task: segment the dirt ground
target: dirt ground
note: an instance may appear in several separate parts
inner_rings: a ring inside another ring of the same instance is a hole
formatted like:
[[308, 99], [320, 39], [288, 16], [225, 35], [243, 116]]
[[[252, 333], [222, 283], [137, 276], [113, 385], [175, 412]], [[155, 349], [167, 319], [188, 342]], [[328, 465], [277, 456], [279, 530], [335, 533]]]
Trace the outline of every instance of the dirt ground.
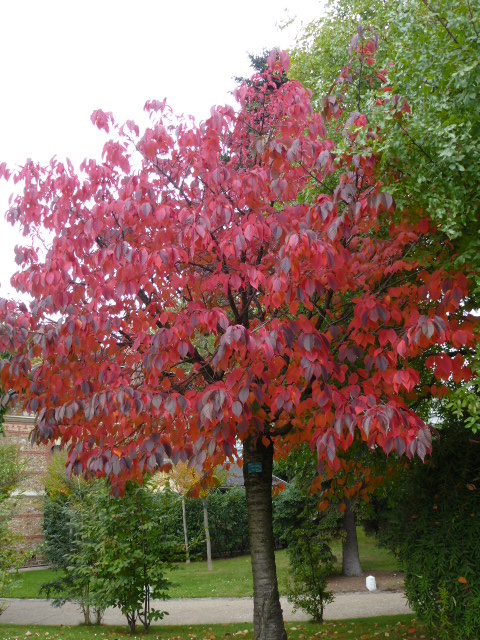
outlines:
[[[345, 577], [340, 575], [332, 577], [328, 581], [328, 589], [335, 593], [350, 593], [355, 592], [368, 591], [366, 587], [366, 577], [370, 574], [365, 573], [363, 577]], [[376, 581], [377, 591], [403, 591], [404, 579], [403, 574], [399, 573], [381, 572], [374, 572], [374, 576]]]

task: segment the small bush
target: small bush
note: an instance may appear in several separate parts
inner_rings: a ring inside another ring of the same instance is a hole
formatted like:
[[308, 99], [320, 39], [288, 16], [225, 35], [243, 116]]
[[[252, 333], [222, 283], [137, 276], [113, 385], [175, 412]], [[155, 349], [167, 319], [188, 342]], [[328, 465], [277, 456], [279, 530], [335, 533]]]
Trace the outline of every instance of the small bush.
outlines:
[[135, 632], [137, 619], [147, 631], [152, 621], [163, 617], [165, 613], [152, 607], [151, 594], [157, 600], [166, 598], [169, 584], [165, 571], [171, 567], [171, 562], [179, 558], [179, 549], [168, 533], [158, 509], [157, 496], [147, 482], [140, 486], [128, 482], [123, 498], [113, 498], [104, 479], [86, 481], [79, 478], [66, 479], [63, 458], [59, 455], [50, 465], [46, 486], [44, 530], [46, 556], [55, 567], [62, 570], [54, 581], [43, 585], [42, 589], [48, 597], [54, 597], [53, 605], [60, 605], [66, 601], [77, 602], [83, 611], [85, 623], [100, 622], [103, 610], [110, 606], [118, 607], [126, 617], [130, 631]]
[[327, 590], [327, 578], [332, 573], [335, 560], [329, 544], [337, 531], [337, 513], [318, 512], [318, 499], [307, 490], [299, 487], [293, 482], [288, 488], [276, 499], [274, 519], [274, 529], [282, 541], [288, 545], [287, 551], [290, 563], [290, 573], [287, 583], [288, 598], [295, 608], [300, 608], [310, 615], [317, 622], [323, 621], [324, 606], [333, 600], [333, 594]]

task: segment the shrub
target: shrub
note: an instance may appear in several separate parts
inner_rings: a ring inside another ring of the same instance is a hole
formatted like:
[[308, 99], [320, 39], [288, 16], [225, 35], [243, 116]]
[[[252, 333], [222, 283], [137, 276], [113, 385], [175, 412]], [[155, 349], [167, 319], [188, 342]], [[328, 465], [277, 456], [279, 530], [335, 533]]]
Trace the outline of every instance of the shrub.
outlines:
[[[22, 538], [12, 532], [9, 526], [15, 507], [15, 501], [12, 495], [20, 483], [24, 467], [20, 462], [18, 450], [14, 445], [1, 445], [0, 446], [0, 597], [4, 596], [16, 578], [16, 571], [21, 565], [26, 555], [22, 550]], [[2, 609], [0, 602], [0, 614]]]
[[163, 617], [164, 612], [151, 608], [151, 594], [157, 600], [166, 598], [169, 584], [165, 577], [166, 569], [171, 567], [171, 562], [180, 558], [180, 549], [172, 541], [159, 511], [157, 495], [147, 483], [141, 486], [127, 483], [124, 498], [113, 498], [105, 480], [86, 481], [79, 478], [66, 479], [63, 458], [59, 457], [50, 467], [46, 488], [44, 529], [45, 539], [44, 553], [55, 567], [62, 570], [58, 578], [42, 587], [48, 596], [53, 596], [55, 606], [67, 601], [77, 602], [81, 607], [87, 624], [93, 621], [99, 624], [103, 609], [109, 606], [118, 606], [126, 617], [131, 632], [135, 632], [137, 619], [147, 631], [152, 621]]
[[[223, 492], [219, 490], [212, 491], [208, 496], [207, 501], [212, 553], [214, 558], [231, 556], [248, 553], [249, 546], [248, 521], [244, 488], [235, 488]], [[179, 545], [183, 544], [183, 533], [181, 503], [181, 496], [170, 490], [166, 489], [157, 494], [159, 512], [165, 517], [166, 527], [169, 533]], [[190, 553], [193, 558], [205, 558], [203, 511], [202, 500], [186, 498], [186, 509], [187, 525], [190, 548]]]
[[79, 478], [67, 479], [65, 472], [66, 456], [62, 453], [57, 453], [50, 462], [46, 478], [46, 493], [44, 501], [44, 539], [43, 552], [46, 558], [58, 571], [57, 578], [42, 585], [41, 592], [52, 598], [54, 606], [60, 606], [68, 601], [77, 603], [82, 610], [85, 624], [101, 623], [102, 607], [93, 603], [91, 596], [91, 580], [96, 560], [90, 545], [88, 525], [96, 513], [94, 494], [106, 490], [104, 481], [87, 482]]
[[157, 601], [167, 599], [169, 582], [166, 577], [166, 570], [172, 568], [172, 560], [176, 557], [178, 550], [171, 542], [156, 511], [155, 495], [148, 485], [139, 486], [133, 483], [127, 483], [124, 498], [113, 498], [108, 491], [100, 491], [95, 501], [97, 514], [87, 526], [89, 535], [89, 549], [96, 558], [91, 584], [91, 599], [103, 608], [111, 606], [119, 608], [126, 617], [131, 634], [135, 632], [137, 618], [142, 624], [147, 632], [152, 621], [163, 618], [165, 612], [153, 608], [151, 604], [152, 595]]
[[295, 608], [300, 608], [307, 612], [315, 621], [322, 622], [324, 606], [333, 600], [333, 594], [327, 591], [327, 580], [333, 569], [335, 560], [330, 547], [331, 539], [336, 536], [338, 529], [338, 517], [335, 511], [321, 513], [318, 509], [318, 499], [307, 490], [292, 482], [285, 491], [277, 497], [274, 518], [274, 529], [282, 541], [288, 544], [287, 552], [290, 560], [290, 574], [287, 582], [288, 598]]
[[435, 438], [432, 458], [425, 463], [415, 462], [400, 476], [394, 487], [391, 508], [380, 532], [381, 540], [395, 552], [402, 562], [405, 572], [405, 593], [411, 606], [435, 631], [440, 640], [472, 640], [480, 637], [480, 546], [478, 542], [480, 511], [480, 442], [472, 441], [471, 435], [462, 424], [450, 417]]
[[236, 488], [223, 492], [214, 490], [207, 499], [212, 550], [213, 557], [224, 557], [248, 553], [249, 549], [248, 517], [246, 503], [245, 492], [243, 488]]

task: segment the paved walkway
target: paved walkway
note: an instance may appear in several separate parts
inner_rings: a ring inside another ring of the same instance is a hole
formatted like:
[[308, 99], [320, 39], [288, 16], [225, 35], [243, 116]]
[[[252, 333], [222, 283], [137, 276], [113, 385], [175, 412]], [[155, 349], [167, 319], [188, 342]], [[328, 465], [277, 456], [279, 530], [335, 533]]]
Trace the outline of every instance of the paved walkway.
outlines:
[[[155, 624], [181, 625], [200, 624], [216, 624], [242, 622], [250, 622], [253, 618], [253, 598], [199, 598], [197, 599], [182, 599], [157, 602], [156, 608], [168, 611], [169, 615]], [[334, 602], [327, 605], [325, 611], [325, 618], [330, 620], [411, 613], [402, 592], [365, 592], [336, 594]], [[0, 624], [75, 625], [84, 622], [79, 608], [69, 603], [59, 608], [52, 607], [49, 601], [37, 599], [11, 599], [6, 601], [8, 606], [0, 618]], [[285, 621], [302, 621], [310, 619], [302, 610], [294, 613], [286, 598], [281, 598]], [[119, 610], [109, 609], [105, 612], [104, 623], [111, 625], [116, 624], [121, 625], [125, 624], [125, 619]]]

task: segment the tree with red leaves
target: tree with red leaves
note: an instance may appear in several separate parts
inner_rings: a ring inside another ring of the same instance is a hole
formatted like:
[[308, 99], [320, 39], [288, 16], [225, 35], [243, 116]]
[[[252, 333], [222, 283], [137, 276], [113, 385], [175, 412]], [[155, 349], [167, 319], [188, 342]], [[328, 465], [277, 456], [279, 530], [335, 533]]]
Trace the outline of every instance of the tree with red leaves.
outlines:
[[[414, 362], [424, 353], [439, 382], [447, 378], [462, 379], [470, 374], [461, 352], [473, 345], [472, 321], [462, 317], [468, 279], [439, 266], [434, 257], [435, 231], [419, 213], [398, 211], [376, 172], [377, 158], [369, 150], [369, 140], [378, 134], [359, 113], [345, 119], [342, 149], [327, 138], [323, 118], [312, 111], [307, 91], [297, 82], [286, 82], [287, 60], [285, 54], [271, 54], [266, 71], [236, 90], [240, 108], [216, 107], [200, 126], [173, 118], [164, 102], [146, 102], [152, 123], [141, 136], [133, 121], [117, 127], [111, 115], [97, 110], [91, 118], [100, 129], [115, 128], [115, 139], [105, 143], [103, 161], [85, 160], [78, 170], [55, 159], [45, 168], [29, 162], [13, 176], [24, 188], [7, 215], [34, 242], [15, 251], [20, 270], [13, 278], [14, 287], [34, 298], [30, 305], [0, 300], [0, 349], [13, 355], [2, 363], [0, 382], [27, 410], [37, 414], [36, 438], [40, 441], [60, 440], [68, 450], [70, 472], [107, 476], [118, 493], [125, 482], [182, 460], [206, 472], [238, 455], [241, 446], [248, 509], [254, 586], [254, 623], [256, 639], [286, 639], [277, 587], [271, 516], [271, 479], [273, 454], [283, 455], [305, 441], [316, 450], [320, 463], [339, 470], [338, 451], [347, 450], [357, 434], [371, 447], [424, 458], [430, 447], [429, 429], [409, 407], [412, 398], [425, 392]], [[329, 100], [330, 113], [343, 124], [341, 105]]]

